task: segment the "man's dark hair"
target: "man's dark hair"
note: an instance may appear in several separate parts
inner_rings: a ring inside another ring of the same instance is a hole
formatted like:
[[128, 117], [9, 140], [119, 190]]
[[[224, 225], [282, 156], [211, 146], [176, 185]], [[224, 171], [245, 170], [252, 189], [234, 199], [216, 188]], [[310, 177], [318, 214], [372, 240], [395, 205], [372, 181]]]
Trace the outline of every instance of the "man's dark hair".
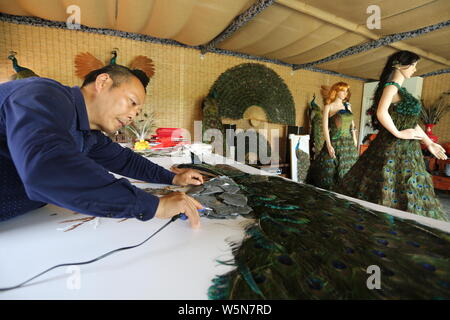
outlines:
[[139, 79], [143, 86], [145, 91], [147, 86], [149, 82], [149, 78], [142, 70], [136, 69], [132, 70], [124, 66], [120, 65], [108, 65], [104, 67], [96, 70], [91, 71], [85, 78], [81, 87], [81, 88], [91, 83], [95, 82], [97, 76], [103, 73], [107, 73], [111, 78], [113, 82], [112, 88], [117, 87], [125, 81], [127, 81], [132, 75]]

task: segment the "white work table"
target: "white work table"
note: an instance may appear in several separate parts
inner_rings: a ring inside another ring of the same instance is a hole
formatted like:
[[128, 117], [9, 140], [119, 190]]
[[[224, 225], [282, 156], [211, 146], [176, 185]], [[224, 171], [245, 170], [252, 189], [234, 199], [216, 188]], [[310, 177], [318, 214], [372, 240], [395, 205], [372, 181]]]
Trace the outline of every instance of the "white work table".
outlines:
[[[178, 299], [186, 300], [207, 299], [207, 293], [214, 277], [224, 273], [233, 267], [218, 264], [215, 259], [228, 260], [232, 257], [228, 241], [240, 241], [244, 235], [244, 225], [252, 220], [240, 217], [234, 220], [217, 220], [201, 218], [201, 229], [192, 230], [188, 221], [177, 220], [140, 247], [119, 252], [91, 264], [74, 267], [64, 267], [53, 270], [29, 283], [24, 287], [0, 293], [0, 300], [15, 299]], [[79, 262], [93, 259], [111, 250], [140, 243], [168, 221], [154, 218], [146, 222], [130, 219], [121, 222], [117, 219], [102, 218], [93, 220], [67, 232], [58, 229], [70, 226], [72, 223], [59, 223], [65, 220], [87, 217], [52, 205], [47, 206], [18, 217], [0, 223], [0, 287], [8, 287], [19, 283], [57, 264]], [[373, 209], [380, 210], [398, 217], [415, 220], [421, 223], [450, 233], [450, 223], [443, 222], [376, 205], [363, 201], [345, 197]], [[173, 164], [190, 162], [190, 157], [151, 158], [156, 163], [168, 169]], [[232, 164], [247, 173], [268, 174], [252, 167], [236, 163]], [[224, 163], [224, 158], [214, 155], [202, 157], [204, 161], [210, 163]], [[143, 188], [156, 185], [136, 183], [138, 187]]]

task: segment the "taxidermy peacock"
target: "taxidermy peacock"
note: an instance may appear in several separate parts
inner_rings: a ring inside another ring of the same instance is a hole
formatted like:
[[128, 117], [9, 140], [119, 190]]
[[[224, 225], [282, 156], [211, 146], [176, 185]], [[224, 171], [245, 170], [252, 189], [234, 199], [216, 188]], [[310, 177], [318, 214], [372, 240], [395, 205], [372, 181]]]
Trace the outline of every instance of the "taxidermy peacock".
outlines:
[[310, 103], [310, 106], [308, 110], [311, 127], [311, 149], [313, 152], [313, 159], [317, 155], [322, 148], [324, 141], [322, 130], [322, 111], [315, 101], [316, 96], [314, 94], [313, 98]]
[[[336, 197], [334, 193], [274, 176], [251, 175], [225, 165], [190, 164], [182, 166], [232, 178], [246, 195], [254, 220], [249, 220], [243, 242], [231, 244], [234, 257], [231, 261], [218, 261], [223, 264], [235, 267], [231, 272], [215, 277], [208, 293], [210, 299], [450, 299], [450, 234], [363, 207], [353, 202]], [[369, 268], [379, 268], [379, 289], [372, 287], [373, 281], [369, 279], [375, 273]]]
[[[79, 78], [84, 79], [91, 71], [99, 69], [105, 66], [103, 62], [102, 62], [91, 54], [87, 52], [83, 53], [79, 53], [75, 58], [75, 73]], [[145, 56], [139, 55], [134, 58], [131, 62], [128, 67], [133, 70], [134, 69], [138, 69], [143, 71], [148, 77], [150, 80], [153, 76], [155, 71], [153, 61], [149, 58]], [[116, 64], [118, 52], [116, 48], [111, 51], [112, 56], [109, 63], [111, 65]]]
[[8, 59], [12, 61], [12, 66], [16, 73], [10, 77], [10, 80], [15, 80], [22, 79], [30, 77], [40, 77], [31, 70], [27, 68], [20, 66], [16, 57], [14, 56], [18, 53], [11, 51], [9, 57], [8, 55]]

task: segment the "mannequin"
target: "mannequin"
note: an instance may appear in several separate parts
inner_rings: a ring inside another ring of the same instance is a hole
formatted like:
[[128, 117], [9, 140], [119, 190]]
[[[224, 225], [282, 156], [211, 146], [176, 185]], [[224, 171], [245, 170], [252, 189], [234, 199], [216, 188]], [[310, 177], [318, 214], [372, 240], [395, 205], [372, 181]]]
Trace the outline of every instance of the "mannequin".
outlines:
[[418, 124], [422, 106], [419, 100], [410, 94], [402, 85], [403, 81], [411, 77], [416, 70], [416, 66], [420, 57], [414, 53], [407, 51], [399, 51], [389, 57], [381, 75], [379, 83], [374, 95], [373, 104], [371, 108], [372, 124], [379, 132], [368, 148], [342, 180], [337, 189], [341, 193], [364, 200], [425, 216], [446, 221], [448, 219], [435, 195], [431, 176], [426, 170], [420, 145], [420, 141], [437, 159], [447, 159], [444, 148], [430, 140]]
[[348, 102], [351, 94], [349, 85], [344, 82], [339, 82], [334, 84], [328, 92], [322, 118], [323, 133], [325, 142], [320, 153], [313, 163], [309, 172], [307, 182], [321, 188], [331, 190], [342, 178], [358, 159], [356, 132], [350, 103]]

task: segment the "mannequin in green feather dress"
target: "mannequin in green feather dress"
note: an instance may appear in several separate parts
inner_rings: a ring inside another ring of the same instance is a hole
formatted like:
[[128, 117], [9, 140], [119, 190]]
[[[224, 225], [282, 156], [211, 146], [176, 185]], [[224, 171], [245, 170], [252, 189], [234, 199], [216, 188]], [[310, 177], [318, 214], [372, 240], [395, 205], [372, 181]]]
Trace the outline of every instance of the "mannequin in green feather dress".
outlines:
[[344, 82], [338, 82], [332, 86], [327, 95], [326, 104], [323, 111], [322, 123], [323, 127], [323, 133], [325, 142], [319, 154], [312, 164], [308, 175], [307, 182], [323, 189], [333, 189], [336, 185], [348, 171], [356, 161], [358, 157], [355, 129], [350, 103], [348, 101], [350, 97], [349, 85]]
[[390, 207], [441, 220], [448, 220], [435, 195], [431, 176], [426, 170], [421, 150], [420, 143], [424, 144], [431, 153], [438, 159], [446, 159], [445, 150], [439, 145], [431, 141], [418, 124], [420, 114], [422, 106], [419, 101], [402, 86], [403, 81], [411, 77], [415, 71], [419, 56], [409, 51], [400, 51], [390, 56], [381, 75], [379, 83], [374, 95], [373, 104], [369, 110], [372, 115], [372, 124], [379, 132], [368, 148], [342, 180], [337, 189], [340, 193]]

